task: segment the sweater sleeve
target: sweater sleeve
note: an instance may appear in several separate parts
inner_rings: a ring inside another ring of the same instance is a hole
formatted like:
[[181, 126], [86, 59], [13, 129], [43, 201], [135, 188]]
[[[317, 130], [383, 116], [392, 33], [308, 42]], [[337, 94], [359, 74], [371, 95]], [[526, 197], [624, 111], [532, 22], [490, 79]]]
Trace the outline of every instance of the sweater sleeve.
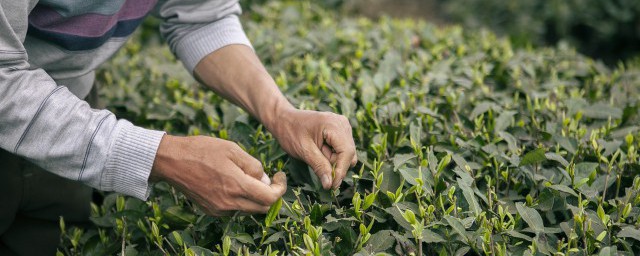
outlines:
[[166, 40], [171, 50], [183, 63], [188, 71], [192, 73], [199, 61], [209, 54], [222, 47], [233, 44], [251, 45], [244, 32], [238, 17], [241, 13], [241, 8], [237, 1], [218, 0], [202, 1], [164, 0], [159, 3], [155, 14], [163, 20], [160, 30], [162, 35]]
[[116, 191], [142, 199], [148, 197], [148, 179], [158, 145], [164, 133], [136, 127], [125, 120], [117, 120], [114, 114], [108, 111], [91, 109], [87, 103], [78, 98], [63, 86], [59, 86], [44, 70], [34, 68], [29, 65], [27, 53], [23, 44], [28, 26], [29, 1], [0, 0], [0, 148], [21, 156], [51, 172], [69, 179], [78, 180], [95, 188], [108, 191]]

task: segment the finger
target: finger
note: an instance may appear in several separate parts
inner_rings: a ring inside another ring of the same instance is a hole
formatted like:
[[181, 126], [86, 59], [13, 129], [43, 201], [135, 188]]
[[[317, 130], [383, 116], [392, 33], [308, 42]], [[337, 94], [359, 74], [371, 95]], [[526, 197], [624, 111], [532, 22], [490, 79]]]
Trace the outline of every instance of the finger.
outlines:
[[250, 213], [265, 213], [269, 210], [270, 206], [271, 205], [265, 205], [257, 203], [254, 201], [250, 199], [246, 198], [237, 198], [236, 200], [238, 204], [238, 207], [241, 212]]
[[277, 172], [273, 177], [272, 181], [270, 185], [266, 185], [258, 180], [252, 179], [247, 179], [244, 184], [246, 193], [245, 198], [249, 199], [257, 203], [265, 206], [269, 206], [279, 199], [286, 191], [287, 183], [286, 179], [286, 175], [282, 172]]
[[355, 155], [355, 149], [352, 143], [348, 142], [351, 138], [342, 133], [338, 133], [333, 130], [326, 129], [323, 133], [326, 143], [334, 149], [336, 156], [337, 154], [335, 165], [335, 173], [332, 184], [333, 189], [338, 188], [346, 174], [347, 171], [352, 162]]
[[322, 148], [322, 152], [324, 156], [328, 159], [329, 159], [330, 163], [335, 163], [336, 159], [336, 156], [332, 149], [327, 144], [323, 144]]
[[349, 167], [354, 167], [357, 163], [357, 154], [354, 154], [354, 156], [351, 162], [351, 166]]
[[354, 167], [357, 163], [357, 154], [355, 153], [356, 151], [355, 142], [353, 138], [352, 132], [353, 130], [348, 118], [347, 118], [343, 116], [344, 121], [342, 122], [344, 131], [351, 139], [349, 141], [351, 144], [352, 148], [354, 152], [353, 159], [352, 157], [350, 167]]
[[267, 185], [270, 185], [270, 181], [262, 166], [261, 162], [255, 158], [238, 147], [238, 149], [232, 151], [232, 159], [235, 164], [246, 174], [262, 182]]
[[237, 211], [231, 210], [217, 210], [214, 206], [210, 204], [208, 200], [200, 196], [199, 195], [187, 190], [180, 190], [182, 191], [194, 202], [196, 203], [196, 207], [206, 214], [211, 216], [220, 217], [227, 216], [231, 216]]
[[232, 216], [238, 211], [215, 211], [203, 210], [203, 212], [204, 212], [208, 215], [216, 217], [225, 217]]
[[329, 160], [313, 142], [311, 142], [304, 146], [307, 148], [307, 154], [303, 155], [302, 158], [313, 170], [320, 179], [324, 189], [330, 189], [332, 185], [332, 166]]
[[346, 175], [347, 170], [349, 169], [351, 160], [349, 160], [353, 157], [347, 155], [346, 153], [338, 153], [336, 165], [335, 170], [335, 175], [333, 181], [333, 188], [336, 189], [339, 187], [343, 179]]

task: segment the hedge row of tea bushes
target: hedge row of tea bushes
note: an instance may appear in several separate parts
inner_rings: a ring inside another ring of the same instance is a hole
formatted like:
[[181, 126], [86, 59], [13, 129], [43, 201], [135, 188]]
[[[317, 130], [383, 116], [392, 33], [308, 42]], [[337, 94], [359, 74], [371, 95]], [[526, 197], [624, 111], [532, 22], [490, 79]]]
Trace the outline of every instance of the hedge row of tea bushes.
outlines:
[[521, 45], [534, 44], [534, 45], [555, 44], [561, 40], [577, 47], [579, 51], [614, 63], [621, 59], [628, 59], [640, 53], [640, 1], [632, 0], [553, 0], [539, 1], [517, 0], [510, 1], [490, 0], [440, 0], [443, 11], [453, 22], [459, 22], [470, 28], [486, 27], [509, 36], [513, 40]]
[[267, 215], [238, 215], [220, 218], [204, 216], [193, 203], [165, 183], [157, 183], [148, 202], [109, 193], [99, 205], [92, 205], [94, 230], [63, 226], [62, 254], [103, 255], [123, 254], [130, 255], [419, 255], [588, 255], [634, 255], [640, 251], [640, 143], [639, 102], [640, 68], [621, 65], [614, 70], [566, 48], [514, 49], [508, 41], [485, 31], [464, 31], [459, 27], [437, 28], [429, 24], [384, 18], [378, 21], [339, 17], [311, 3], [277, 3], [256, 7], [242, 19], [257, 52], [289, 100], [299, 108], [338, 112], [350, 118], [360, 159], [338, 191], [325, 191], [305, 163], [289, 158], [265, 129], [243, 111], [196, 84], [164, 46], [133, 40], [98, 73], [102, 96], [117, 115], [144, 126], [184, 135], [207, 135], [234, 140], [261, 161], [269, 175], [283, 169], [289, 176], [289, 190]]

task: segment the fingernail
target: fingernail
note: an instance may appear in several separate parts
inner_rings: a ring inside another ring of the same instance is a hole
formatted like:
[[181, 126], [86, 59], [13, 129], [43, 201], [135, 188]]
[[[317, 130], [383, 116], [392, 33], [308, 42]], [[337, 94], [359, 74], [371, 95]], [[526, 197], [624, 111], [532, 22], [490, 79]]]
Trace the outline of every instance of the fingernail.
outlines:
[[329, 175], [326, 174], [322, 176], [322, 183], [324, 188], [330, 188], [331, 186], [331, 177], [330, 179]]
[[267, 185], [270, 185], [271, 183], [270, 179], [269, 178], [266, 173], [264, 173], [261, 179], [261, 183], [262, 182]]

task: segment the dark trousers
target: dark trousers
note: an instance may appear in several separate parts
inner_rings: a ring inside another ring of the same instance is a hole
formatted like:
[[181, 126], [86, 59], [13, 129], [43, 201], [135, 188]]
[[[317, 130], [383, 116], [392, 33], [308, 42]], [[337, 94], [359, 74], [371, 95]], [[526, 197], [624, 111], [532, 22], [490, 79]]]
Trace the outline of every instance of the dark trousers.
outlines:
[[[78, 182], [66, 179], [46, 171], [22, 158], [0, 149], [0, 255], [54, 255], [60, 241], [59, 217], [63, 217], [68, 226], [73, 225], [83, 225], [89, 222], [90, 204], [92, 196], [92, 189]], [[97, 97], [96, 91], [92, 90], [86, 100], [94, 107], [96, 107]]]

